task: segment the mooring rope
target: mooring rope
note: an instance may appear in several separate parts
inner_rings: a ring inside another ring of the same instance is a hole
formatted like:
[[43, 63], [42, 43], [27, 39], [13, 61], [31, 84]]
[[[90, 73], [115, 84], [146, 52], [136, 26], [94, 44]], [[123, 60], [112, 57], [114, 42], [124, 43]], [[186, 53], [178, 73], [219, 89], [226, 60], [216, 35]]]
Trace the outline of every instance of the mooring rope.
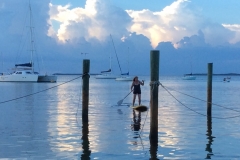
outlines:
[[[143, 129], [145, 125], [146, 120], [148, 116], [148, 114], [151, 104], [152, 100], [150, 100], [149, 105], [149, 109], [147, 110], [147, 114], [146, 114], [144, 122], [139, 133], [139, 138], [140, 138], [143, 149], [143, 152], [145, 150], [144, 147], [141, 136]], [[152, 95], [154, 88], [159, 86], [159, 85], [158, 81], [152, 81], [151, 83], [150, 81], [150, 86], [153, 86], [150, 93], [151, 93], [151, 97], [152, 99]], [[146, 156], [147, 152], [147, 150], [145, 153]]]
[[[80, 107], [81, 93], [82, 89], [81, 91], [82, 85], [82, 81], [81, 82], [81, 86], [80, 84], [79, 92], [78, 105], [75, 118], [76, 118], [76, 121], [77, 123], [79, 129], [81, 126], [78, 121], [78, 112]], [[90, 75], [88, 73], [84, 73], [82, 76], [82, 80], [84, 77], [85, 76], [87, 76], [88, 75], [90, 79]]]
[[227, 107], [214, 103], [208, 102], [205, 100], [195, 97], [185, 93], [178, 91], [168, 87], [166, 87], [162, 85], [164, 88], [168, 88], [174, 91], [187, 96], [201, 101], [211, 104], [216, 106], [230, 110], [237, 112], [239, 112], [240, 114], [240, 111], [232, 109], [232, 108]]
[[46, 91], [60, 86], [68, 83], [77, 79], [81, 78], [83, 76], [79, 76], [77, 77], [62, 83], [58, 85], [56, 85], [52, 87], [46, 89], [36, 92], [26, 95], [22, 96], [12, 99], [0, 102], [0, 104], [1, 104], [13, 101], [27, 97], [37, 94], [42, 93], [40, 92], [45, 92]]
[[[194, 110], [189, 107], [188, 107], [175, 97], [168, 89], [159, 82], [159, 83], [162, 87], [163, 88], [177, 101], [185, 107], [190, 110], [200, 115], [207, 117], [210, 117], [207, 115], [203, 114]], [[236, 115], [238, 116], [223, 117], [210, 116], [212, 118], [219, 119], [227, 119], [240, 117], [240, 115]], [[201, 99], [188, 95], [189, 96], [196, 99], [201, 100]], [[210, 102], [207, 103], [210, 103], [214, 105], [221, 106]], [[231, 108], [224, 107], [224, 108], [229, 109]], [[184, 93], [179, 92], [177, 92], [182, 94]], [[207, 102], [203, 100], [201, 101]], [[186, 95], [188, 94], [183, 94], [185, 95]], [[221, 107], [223, 107], [222, 105]], [[232, 108], [231, 110], [233, 110]], [[235, 109], [234, 111], [236, 111]]]

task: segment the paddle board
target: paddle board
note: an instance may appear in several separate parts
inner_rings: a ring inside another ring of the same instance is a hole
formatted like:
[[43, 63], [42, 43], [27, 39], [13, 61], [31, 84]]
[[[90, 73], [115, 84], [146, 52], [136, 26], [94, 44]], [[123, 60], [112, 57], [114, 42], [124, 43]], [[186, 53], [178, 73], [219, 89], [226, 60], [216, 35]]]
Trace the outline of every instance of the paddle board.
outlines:
[[132, 108], [138, 111], [142, 112], [147, 111], [148, 107], [147, 109], [147, 106], [143, 105], [140, 105], [136, 106], [132, 106]]

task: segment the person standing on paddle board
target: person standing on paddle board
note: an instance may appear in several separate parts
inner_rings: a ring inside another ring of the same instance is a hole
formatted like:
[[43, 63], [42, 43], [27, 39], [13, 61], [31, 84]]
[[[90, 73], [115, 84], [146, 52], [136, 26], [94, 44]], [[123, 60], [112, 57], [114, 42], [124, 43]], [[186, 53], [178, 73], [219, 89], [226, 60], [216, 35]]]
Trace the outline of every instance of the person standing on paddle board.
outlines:
[[136, 96], [138, 96], [138, 100], [140, 106], [141, 103], [141, 89], [140, 85], [144, 86], [142, 85], [144, 85], [144, 80], [140, 81], [139, 81], [137, 76], [135, 77], [134, 78], [131, 86], [131, 90], [133, 90], [133, 107], [135, 103]]

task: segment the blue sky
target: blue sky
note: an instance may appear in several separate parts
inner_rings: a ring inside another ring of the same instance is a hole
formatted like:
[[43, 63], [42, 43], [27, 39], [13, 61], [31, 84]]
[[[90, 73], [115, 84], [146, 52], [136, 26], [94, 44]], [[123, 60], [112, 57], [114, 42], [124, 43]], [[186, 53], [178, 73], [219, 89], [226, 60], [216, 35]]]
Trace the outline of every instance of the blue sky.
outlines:
[[[86, 58], [91, 60], [91, 73], [98, 73], [102, 70], [107, 70], [110, 64], [109, 57], [111, 54], [111, 66], [113, 71], [117, 74], [120, 72], [110, 34], [111, 34], [116, 48], [116, 52], [120, 61], [120, 65], [123, 72], [130, 70], [130, 74], [135, 75], [141, 74], [145, 75], [149, 75], [149, 54], [150, 50], [156, 49], [160, 51], [160, 74], [165, 75], [182, 75], [186, 73], [206, 73], [207, 67], [207, 63], [213, 63], [214, 67], [214, 73], [240, 73], [240, 19], [238, 18], [240, 5], [240, 1], [232, 0], [225, 1], [217, 0], [203, 0], [199, 1], [181, 0], [165, 0], [161, 1], [153, 0], [146, 1], [142, 0], [121, 1], [117, 0], [74, 0], [70, 1], [66, 0], [31, 0], [32, 11], [33, 15], [34, 35], [36, 50], [35, 66], [41, 70], [53, 73], [58, 72], [66, 72], [77, 73], [81, 72], [81, 65], [82, 59]], [[17, 62], [19, 62], [30, 59], [23, 56], [29, 49], [23, 49], [22, 45], [25, 33], [24, 32], [27, 28], [26, 20], [28, 7], [28, 0], [6, 0], [0, 2], [0, 28], [3, 32], [0, 36], [0, 42], [2, 64], [0, 70], [8, 70]]]

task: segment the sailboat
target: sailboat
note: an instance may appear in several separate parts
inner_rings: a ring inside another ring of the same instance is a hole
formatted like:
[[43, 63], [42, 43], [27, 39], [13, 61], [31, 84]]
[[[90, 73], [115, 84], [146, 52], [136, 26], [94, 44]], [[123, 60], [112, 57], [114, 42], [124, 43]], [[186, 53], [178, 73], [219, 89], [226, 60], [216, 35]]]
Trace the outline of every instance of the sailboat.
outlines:
[[110, 53], [110, 58], [109, 56], [110, 61], [110, 65], [109, 69], [105, 71], [101, 71], [101, 74], [95, 76], [96, 79], [115, 79], [118, 77], [116, 75], [112, 74], [112, 61], [111, 63], [112, 58], [111, 55], [111, 51]]
[[[95, 76], [96, 79], [116, 79], [118, 76], [119, 78], [119, 76], [112, 74], [112, 56], [110, 51], [110, 68], [109, 69], [105, 71], [101, 71], [101, 74]], [[110, 37], [112, 38], [111, 35], [110, 33]], [[114, 48], [115, 50], [115, 45]], [[118, 61], [118, 56], [117, 59]], [[121, 67], [120, 70], [121, 72]], [[120, 68], [120, 65], [119, 66]]]
[[0, 82], [37, 82], [38, 78], [38, 74], [36, 74], [33, 70], [33, 64], [30, 62], [31, 63], [17, 64], [16, 63], [13, 73], [8, 74], [4, 74], [0, 75]]
[[8, 74], [4, 74], [0, 75], [0, 82], [56, 82], [57, 78], [55, 75], [47, 76], [49, 75], [41, 75], [37, 72], [34, 71], [33, 54], [34, 49], [33, 44], [34, 42], [32, 34], [33, 33], [32, 18], [32, 12], [30, 2], [30, 0], [29, 1], [29, 12], [30, 10], [29, 21], [30, 37], [30, 41], [31, 59], [29, 63], [27, 63], [15, 64], [15, 68], [13, 68], [13, 72]]
[[197, 78], [191, 74], [193, 73], [190, 74], [186, 74], [181, 78], [184, 80], [195, 80]]
[[196, 78], [197, 77], [192, 74], [192, 57], [191, 60], [191, 73], [189, 74], [183, 74], [185, 75], [181, 78], [184, 80], [195, 80]]
[[[122, 73], [120, 77], [116, 78], [117, 81], [132, 81], [133, 80], [133, 77], [132, 76], [129, 76], [129, 60], [128, 60], [128, 72], [127, 73]], [[128, 56], [129, 56], [129, 48], [128, 48]], [[129, 59], [129, 58], [128, 59]]]

